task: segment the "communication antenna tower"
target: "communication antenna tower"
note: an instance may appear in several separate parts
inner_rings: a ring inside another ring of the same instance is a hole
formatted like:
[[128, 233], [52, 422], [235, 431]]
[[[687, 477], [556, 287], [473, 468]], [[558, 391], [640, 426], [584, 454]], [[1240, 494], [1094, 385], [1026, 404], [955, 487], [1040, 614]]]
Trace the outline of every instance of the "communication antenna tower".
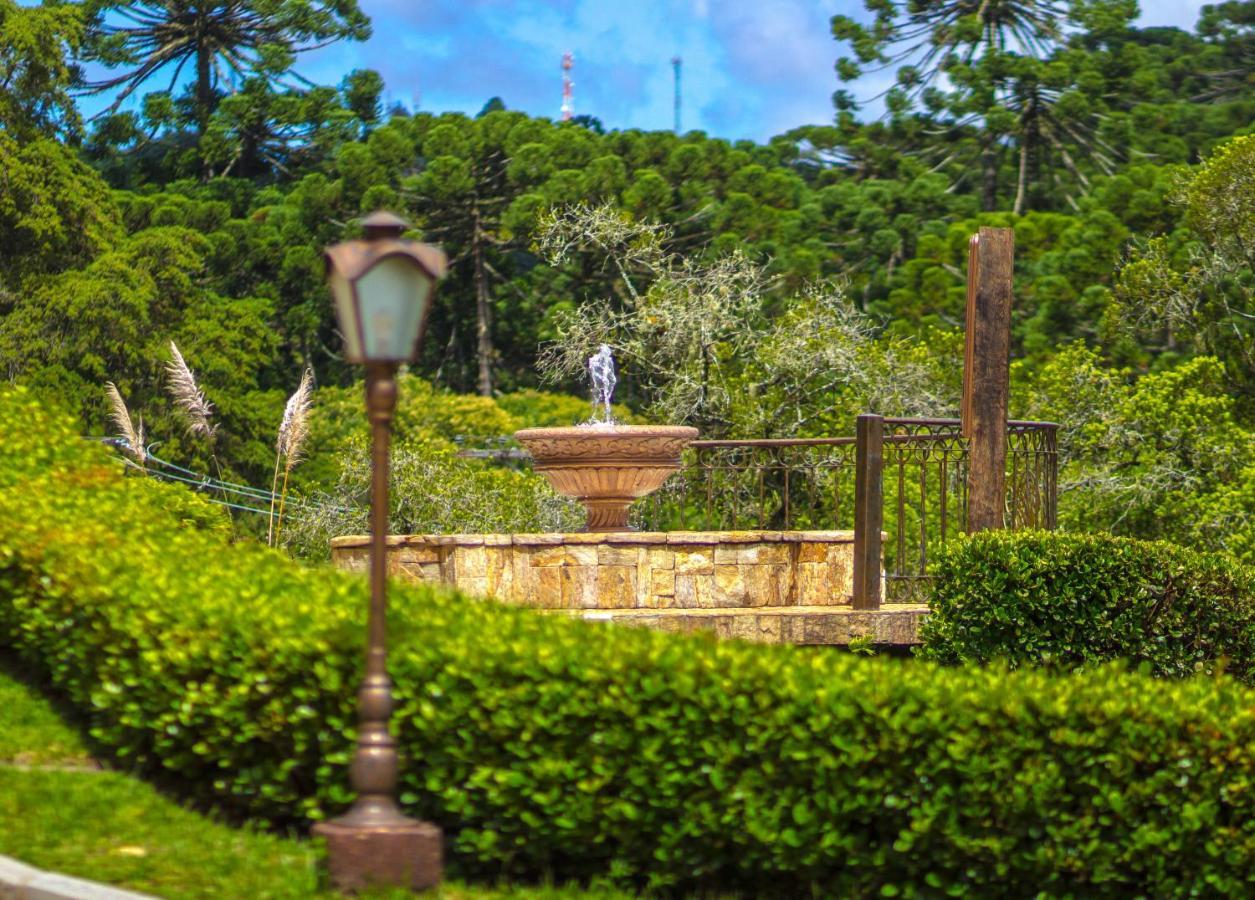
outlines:
[[561, 64], [563, 73], [562, 82], [562, 92], [561, 121], [569, 121], [574, 115], [573, 83], [571, 73], [574, 63], [573, 53], [568, 52], [563, 55]]
[[681, 131], [681, 73], [682, 59], [678, 54], [671, 59], [674, 73], [674, 132], [678, 135]]

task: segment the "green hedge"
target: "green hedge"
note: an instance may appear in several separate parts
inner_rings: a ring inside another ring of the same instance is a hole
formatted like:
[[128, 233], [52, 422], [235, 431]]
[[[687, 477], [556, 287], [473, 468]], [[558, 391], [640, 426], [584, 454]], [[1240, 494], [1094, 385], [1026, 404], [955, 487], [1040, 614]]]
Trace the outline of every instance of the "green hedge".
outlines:
[[[756, 895], [1249, 895], [1255, 882], [1255, 693], [1225, 678], [1159, 682], [1111, 668], [1064, 678], [1031, 671], [945, 669], [917, 661], [808, 653], [566, 620], [440, 592], [396, 587], [390, 621], [406, 807], [446, 828], [452, 868], [466, 875], [571, 878], [608, 875], [628, 887], [676, 892], [709, 889]], [[361, 577], [301, 567], [262, 547], [231, 545], [164, 512], [144, 478], [123, 478], [102, 449], [73, 440], [64, 422], [48, 423], [23, 392], [0, 388], [0, 479], [0, 642], [11, 646], [92, 719], [94, 736], [136, 766], [206, 804], [272, 822], [315, 819], [344, 805], [366, 593]]]
[[936, 559], [930, 614], [920, 634], [925, 644], [922, 655], [943, 662], [985, 662], [1001, 658], [1012, 665], [1041, 664], [1076, 668], [1119, 658], [1148, 667], [1153, 674], [1170, 678], [1222, 670], [1241, 680], [1255, 683], [1255, 571], [1220, 555], [1195, 552], [1172, 544], [1106, 536], [1032, 532], [980, 534], [948, 545]]

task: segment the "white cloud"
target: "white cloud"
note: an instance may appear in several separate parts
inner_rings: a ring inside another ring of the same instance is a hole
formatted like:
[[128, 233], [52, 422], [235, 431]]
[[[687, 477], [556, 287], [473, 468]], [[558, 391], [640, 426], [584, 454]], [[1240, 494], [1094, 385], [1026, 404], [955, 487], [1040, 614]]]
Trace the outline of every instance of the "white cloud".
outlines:
[[1136, 21], [1137, 25], [1144, 27], [1153, 26], [1175, 26], [1191, 31], [1196, 24], [1203, 5], [1207, 2], [1220, 2], [1220, 0], [1140, 0], [1141, 15]]
[[[325, 83], [336, 83], [352, 67], [368, 66], [381, 70], [391, 95], [404, 97], [421, 91], [425, 110], [457, 109], [474, 114], [491, 96], [501, 96], [509, 107], [556, 118], [561, 100], [561, 55], [575, 52], [575, 112], [597, 116], [610, 128], [664, 129], [672, 126], [672, 55], [683, 57], [683, 126], [722, 137], [763, 139], [798, 125], [832, 121], [831, 93], [839, 87], [832, 67], [841, 50], [831, 36], [829, 21], [834, 12], [867, 19], [860, 0], [683, 0], [397, 0], [362, 0], [363, 9], [374, 18], [375, 35], [366, 46], [340, 44], [326, 50], [300, 70]], [[1142, 24], [1194, 25], [1203, 0], [1143, 0]], [[859, 95], [875, 93], [873, 86], [862, 84]]]

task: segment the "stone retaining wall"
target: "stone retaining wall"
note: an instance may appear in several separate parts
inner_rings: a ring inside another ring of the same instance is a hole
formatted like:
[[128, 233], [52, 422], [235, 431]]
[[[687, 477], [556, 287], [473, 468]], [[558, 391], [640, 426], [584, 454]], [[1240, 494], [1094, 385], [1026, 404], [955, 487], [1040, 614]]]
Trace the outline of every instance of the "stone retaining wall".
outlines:
[[[392, 574], [421, 581], [442, 581], [475, 595], [492, 596], [503, 601], [547, 609], [710, 609], [755, 607], [850, 606], [852, 593], [853, 531], [752, 531], [748, 532], [639, 532], [548, 534], [419, 535], [389, 537], [389, 564]], [[344, 569], [366, 570], [369, 556], [369, 537], [345, 535], [332, 541], [332, 562]]]

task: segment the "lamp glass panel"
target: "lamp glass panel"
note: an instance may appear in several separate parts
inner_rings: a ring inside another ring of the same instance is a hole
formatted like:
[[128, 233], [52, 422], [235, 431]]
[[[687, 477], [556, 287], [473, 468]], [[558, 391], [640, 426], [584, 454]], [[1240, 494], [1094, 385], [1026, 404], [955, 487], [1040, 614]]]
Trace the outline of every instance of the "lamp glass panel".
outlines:
[[388, 256], [380, 260], [356, 282], [365, 359], [372, 361], [406, 361], [411, 357], [432, 287], [431, 279], [415, 262], [404, 256]]
[[363, 357], [363, 348], [358, 327], [357, 312], [354, 301], [352, 286], [339, 270], [332, 269], [328, 275], [329, 284], [333, 298], [338, 325], [345, 343], [345, 356], [350, 361], [361, 361]]

